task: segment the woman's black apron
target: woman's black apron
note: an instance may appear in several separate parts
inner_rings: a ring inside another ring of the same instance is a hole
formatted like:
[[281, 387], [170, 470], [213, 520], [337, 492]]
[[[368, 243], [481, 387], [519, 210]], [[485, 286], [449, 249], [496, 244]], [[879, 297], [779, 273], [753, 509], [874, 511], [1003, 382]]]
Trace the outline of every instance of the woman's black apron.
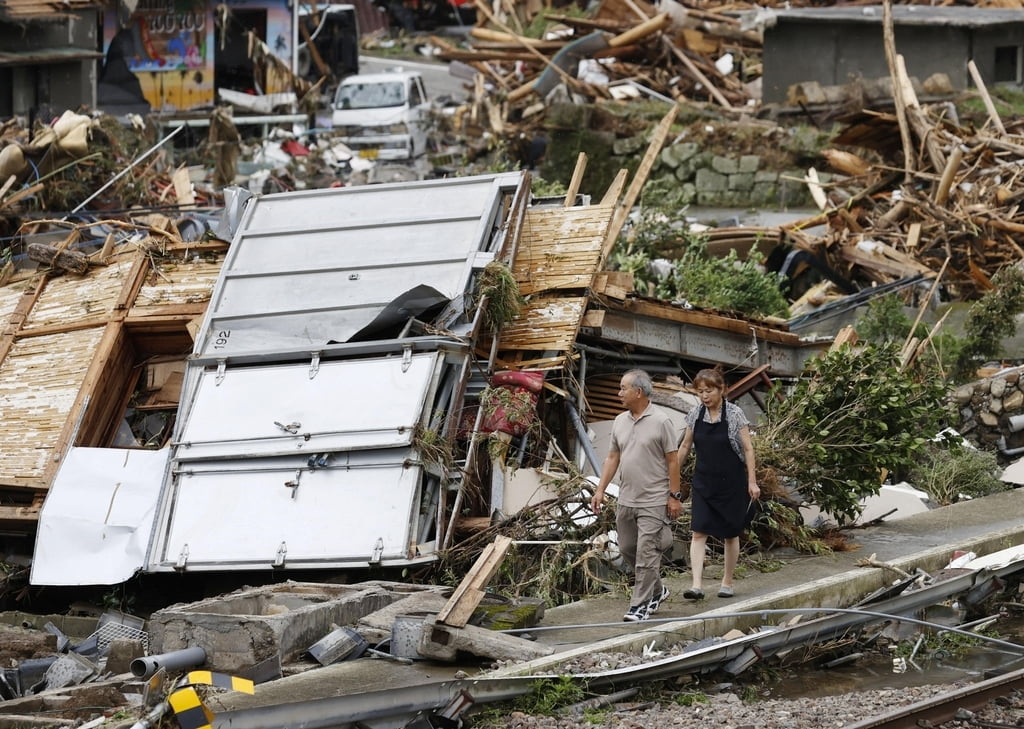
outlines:
[[746, 468], [743, 462], [732, 448], [729, 438], [726, 403], [722, 401], [720, 421], [713, 423], [705, 422], [706, 407], [702, 404], [694, 427], [693, 439], [696, 455], [696, 461], [692, 492], [691, 530], [722, 539], [726, 539], [739, 536], [748, 525], [753, 515], [746, 483], [747, 479]]

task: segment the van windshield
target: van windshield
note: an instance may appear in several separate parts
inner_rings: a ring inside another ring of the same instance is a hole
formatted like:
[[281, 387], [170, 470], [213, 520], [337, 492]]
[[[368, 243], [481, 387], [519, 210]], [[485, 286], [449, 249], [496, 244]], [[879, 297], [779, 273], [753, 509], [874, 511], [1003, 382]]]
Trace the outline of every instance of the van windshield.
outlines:
[[362, 109], [399, 106], [404, 104], [404, 84], [400, 82], [375, 82], [371, 83], [354, 83], [341, 85], [338, 89], [335, 102], [335, 109]]

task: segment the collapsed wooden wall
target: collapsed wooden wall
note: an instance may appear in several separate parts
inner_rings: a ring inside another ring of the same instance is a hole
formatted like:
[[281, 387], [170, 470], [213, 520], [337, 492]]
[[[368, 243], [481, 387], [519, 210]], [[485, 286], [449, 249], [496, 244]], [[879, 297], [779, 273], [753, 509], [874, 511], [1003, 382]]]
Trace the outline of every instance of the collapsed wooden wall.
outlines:
[[91, 261], [86, 275], [63, 274], [48, 268], [16, 275], [0, 292], [0, 442], [4, 445], [0, 466], [0, 527], [9, 532], [32, 534], [48, 488], [69, 445], [108, 446], [116, 432], [145, 357], [173, 354], [183, 359], [192, 349], [191, 335], [209, 301], [226, 245], [220, 241], [200, 245], [171, 242], [162, 234], [159, 246], [150, 240], [120, 246]]

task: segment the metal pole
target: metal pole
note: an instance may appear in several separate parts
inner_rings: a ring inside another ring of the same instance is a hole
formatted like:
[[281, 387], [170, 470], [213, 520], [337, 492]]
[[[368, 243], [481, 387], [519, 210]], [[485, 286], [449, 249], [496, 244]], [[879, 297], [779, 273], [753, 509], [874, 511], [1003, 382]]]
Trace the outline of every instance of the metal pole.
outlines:
[[140, 156], [89, 197], [73, 209], [68, 215], [72, 215], [78, 212], [115, 182], [136, 166], [140, 162], [151, 154], [181, 131], [185, 125], [177, 127], [177, 128]]
[[575, 403], [568, 399], [565, 401], [574, 426], [577, 432], [578, 438], [589, 463], [596, 474], [600, 475], [602, 466], [598, 459], [580, 415], [576, 408]]

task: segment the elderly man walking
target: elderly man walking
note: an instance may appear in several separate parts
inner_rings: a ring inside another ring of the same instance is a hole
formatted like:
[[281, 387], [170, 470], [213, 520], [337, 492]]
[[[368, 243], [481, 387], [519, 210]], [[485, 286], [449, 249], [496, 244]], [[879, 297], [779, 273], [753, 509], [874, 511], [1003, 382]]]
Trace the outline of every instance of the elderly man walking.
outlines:
[[654, 389], [650, 376], [644, 370], [632, 370], [622, 375], [618, 396], [626, 410], [616, 417], [613, 424], [610, 446], [591, 505], [595, 512], [600, 511], [608, 484], [618, 475], [619, 493], [616, 509], [616, 523], [620, 551], [627, 565], [631, 565], [636, 576], [630, 606], [623, 617], [624, 621], [645, 621], [657, 610], [670, 593], [661, 581], [661, 558], [672, 542], [670, 523], [681, 515], [683, 496], [681, 492], [676, 429], [668, 415], [649, 400]]

